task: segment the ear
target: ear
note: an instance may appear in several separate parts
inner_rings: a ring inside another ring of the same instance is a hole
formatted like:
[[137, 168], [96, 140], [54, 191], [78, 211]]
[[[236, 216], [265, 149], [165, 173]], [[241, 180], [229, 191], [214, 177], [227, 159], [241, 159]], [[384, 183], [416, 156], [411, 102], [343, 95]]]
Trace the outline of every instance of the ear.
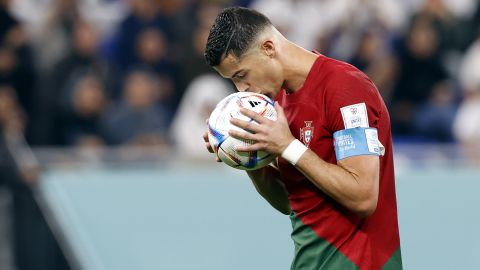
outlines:
[[262, 53], [263, 51], [265, 55], [271, 58], [275, 56], [276, 52], [276, 49], [275, 44], [272, 40], [266, 40], [262, 42], [261, 47]]

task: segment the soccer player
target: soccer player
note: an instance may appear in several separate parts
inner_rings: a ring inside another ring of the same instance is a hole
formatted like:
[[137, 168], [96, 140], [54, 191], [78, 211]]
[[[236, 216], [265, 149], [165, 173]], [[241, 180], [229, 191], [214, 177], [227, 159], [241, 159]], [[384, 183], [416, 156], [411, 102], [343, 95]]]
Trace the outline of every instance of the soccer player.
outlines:
[[[231, 136], [256, 141], [252, 146], [238, 147], [238, 151], [266, 151], [279, 155], [275, 165], [247, 172], [258, 192], [274, 207], [282, 213], [290, 215], [293, 228], [292, 236], [295, 246], [295, 253], [291, 268], [297, 270], [340, 269], [361, 269], [366, 270], [402, 268], [398, 227], [394, 175], [391, 131], [388, 111], [377, 89], [367, 76], [353, 66], [304, 49], [286, 39], [271, 23], [267, 17], [251, 9], [232, 7], [223, 10], [217, 17], [210, 31], [205, 52], [206, 61], [223, 77], [231, 79], [239, 91], [247, 91], [264, 94], [276, 100], [275, 105], [278, 116], [277, 121], [271, 121], [249, 110], [241, 110], [243, 114], [255, 120], [259, 124], [233, 119], [232, 124], [253, 132], [230, 131]], [[204, 138], [208, 150], [212, 152], [205, 132]]]

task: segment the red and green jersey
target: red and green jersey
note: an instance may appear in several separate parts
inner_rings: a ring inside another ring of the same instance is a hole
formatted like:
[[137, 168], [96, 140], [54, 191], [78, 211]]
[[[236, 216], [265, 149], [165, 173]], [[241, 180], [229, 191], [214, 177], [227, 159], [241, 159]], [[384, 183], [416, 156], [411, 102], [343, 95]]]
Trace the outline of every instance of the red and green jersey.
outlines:
[[292, 134], [306, 145], [322, 159], [333, 164], [337, 162], [334, 150], [332, 134], [339, 130], [361, 126], [377, 127], [379, 141], [385, 148], [385, 153], [380, 158], [380, 178], [377, 208], [371, 216], [361, 218], [338, 203], [321, 191], [300, 172], [282, 158], [278, 160], [280, 172], [288, 193], [289, 200], [292, 210], [291, 219], [293, 228], [292, 237], [295, 244], [295, 255], [291, 269], [300, 270], [337, 269], [347, 270], [352, 269], [372, 270], [379, 269], [402, 269], [397, 214], [391, 132], [389, 115], [385, 105], [377, 89], [367, 76], [351, 65], [320, 55], [311, 69], [302, 88], [289, 95], [283, 89], [276, 98], [284, 109]]

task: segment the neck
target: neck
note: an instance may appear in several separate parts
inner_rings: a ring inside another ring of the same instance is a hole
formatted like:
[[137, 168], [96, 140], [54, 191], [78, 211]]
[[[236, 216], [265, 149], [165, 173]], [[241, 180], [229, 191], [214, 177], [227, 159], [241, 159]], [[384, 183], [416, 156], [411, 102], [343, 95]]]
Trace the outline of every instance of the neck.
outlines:
[[284, 76], [285, 80], [282, 86], [287, 92], [292, 93], [297, 91], [303, 86], [306, 79], [314, 63], [318, 56], [314, 53], [306, 50], [293, 43], [288, 41], [286, 45], [285, 53], [283, 59], [284, 65]]

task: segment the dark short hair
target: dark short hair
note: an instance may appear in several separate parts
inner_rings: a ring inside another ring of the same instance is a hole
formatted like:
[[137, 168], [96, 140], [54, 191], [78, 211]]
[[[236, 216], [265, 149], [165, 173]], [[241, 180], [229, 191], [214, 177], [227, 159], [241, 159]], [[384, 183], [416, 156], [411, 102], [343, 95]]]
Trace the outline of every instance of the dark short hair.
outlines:
[[204, 55], [208, 65], [212, 66], [216, 66], [220, 64], [222, 57], [232, 53], [237, 57], [242, 56], [250, 47], [257, 36], [266, 26], [272, 25], [269, 19], [264, 15], [252, 9], [240, 7], [231, 7], [223, 10], [218, 14], [212, 27], [209, 34]]

